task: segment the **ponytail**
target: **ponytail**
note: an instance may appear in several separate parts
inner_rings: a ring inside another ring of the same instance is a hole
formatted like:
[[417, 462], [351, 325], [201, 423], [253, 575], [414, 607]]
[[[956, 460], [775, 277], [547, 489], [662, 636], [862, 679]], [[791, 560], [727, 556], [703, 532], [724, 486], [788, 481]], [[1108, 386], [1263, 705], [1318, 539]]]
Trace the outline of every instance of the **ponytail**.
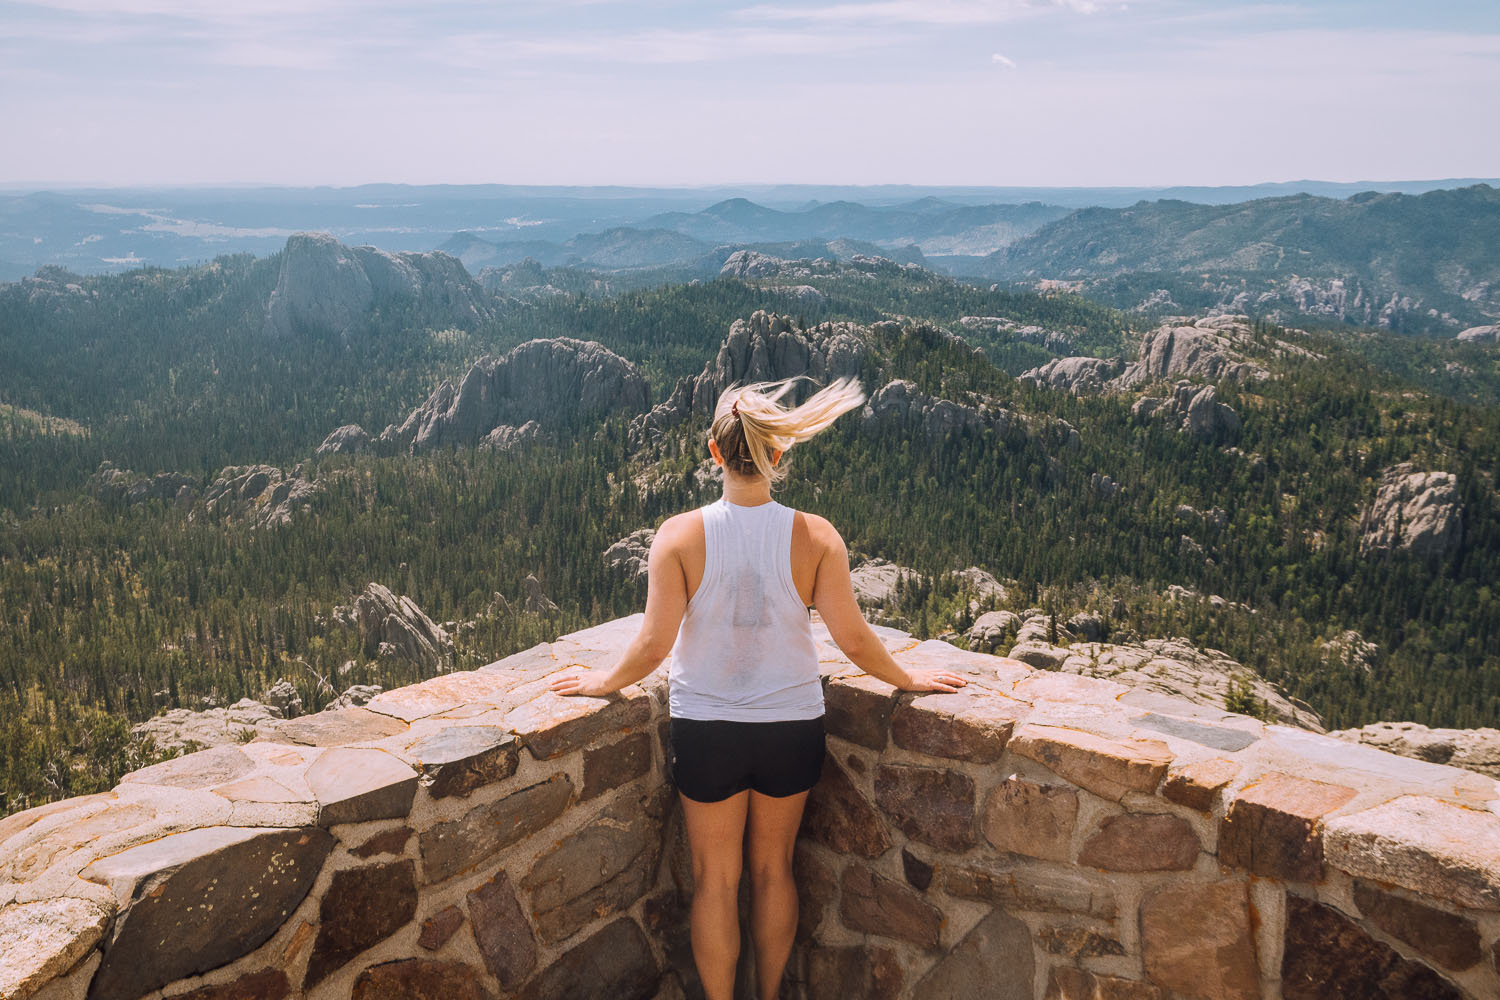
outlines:
[[842, 414], [863, 404], [866, 396], [854, 378], [838, 380], [817, 392], [800, 405], [787, 410], [779, 402], [804, 376], [773, 382], [765, 382], [727, 389], [718, 398], [710, 434], [719, 447], [727, 469], [741, 475], [762, 475], [774, 484], [784, 478], [785, 470], [773, 463], [774, 451], [785, 452], [795, 444], [809, 439], [830, 425]]

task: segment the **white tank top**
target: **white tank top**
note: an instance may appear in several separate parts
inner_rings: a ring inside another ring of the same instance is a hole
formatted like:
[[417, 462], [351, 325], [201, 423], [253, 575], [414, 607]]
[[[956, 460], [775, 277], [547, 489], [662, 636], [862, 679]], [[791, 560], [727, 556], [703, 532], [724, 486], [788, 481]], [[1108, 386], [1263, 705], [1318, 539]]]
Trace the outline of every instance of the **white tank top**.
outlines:
[[706, 555], [703, 579], [689, 602], [673, 650], [669, 676], [669, 709], [673, 718], [759, 722], [810, 719], [823, 715], [823, 695], [809, 613], [796, 590], [791, 573], [791, 543], [795, 511], [774, 501], [758, 506], [739, 506], [722, 499], [701, 509], [705, 533]]

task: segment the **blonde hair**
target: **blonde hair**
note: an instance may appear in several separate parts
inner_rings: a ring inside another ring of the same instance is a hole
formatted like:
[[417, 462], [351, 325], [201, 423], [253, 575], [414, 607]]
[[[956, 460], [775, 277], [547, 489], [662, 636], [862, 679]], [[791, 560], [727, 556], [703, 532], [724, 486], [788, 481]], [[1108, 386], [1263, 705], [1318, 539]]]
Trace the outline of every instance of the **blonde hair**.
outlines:
[[795, 444], [809, 439], [830, 425], [842, 414], [861, 405], [866, 397], [855, 378], [841, 379], [818, 391], [798, 406], [787, 409], [779, 402], [804, 376], [777, 381], [757, 383], [725, 390], [716, 403], [710, 436], [718, 445], [727, 470], [742, 475], [762, 475], [775, 484], [785, 477], [785, 470], [774, 463], [773, 454], [777, 451], [785, 452]]

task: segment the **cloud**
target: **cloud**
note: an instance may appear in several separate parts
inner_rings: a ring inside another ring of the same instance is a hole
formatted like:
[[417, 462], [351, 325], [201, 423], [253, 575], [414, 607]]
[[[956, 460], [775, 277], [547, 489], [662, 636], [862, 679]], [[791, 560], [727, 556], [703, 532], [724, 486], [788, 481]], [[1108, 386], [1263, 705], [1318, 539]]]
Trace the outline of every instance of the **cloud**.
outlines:
[[821, 6], [788, 6], [765, 4], [750, 7], [738, 12], [739, 16], [756, 19], [849, 24], [920, 24], [936, 26], [955, 26], [1005, 22], [1058, 10], [1064, 10], [1080, 14], [1092, 14], [1107, 9], [1124, 9], [1125, 4], [1097, 2], [1093, 0], [873, 0], [873, 2], [852, 2]]
[[999, 53], [994, 53], [991, 57], [991, 62], [1012, 70], [1016, 69], [1016, 63], [1011, 59]]

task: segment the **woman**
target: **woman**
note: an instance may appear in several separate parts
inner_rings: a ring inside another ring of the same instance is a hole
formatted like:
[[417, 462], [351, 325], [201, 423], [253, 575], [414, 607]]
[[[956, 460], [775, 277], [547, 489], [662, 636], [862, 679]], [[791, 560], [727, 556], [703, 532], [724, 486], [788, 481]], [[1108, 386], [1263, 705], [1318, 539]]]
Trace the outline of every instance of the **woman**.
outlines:
[[648, 560], [648, 595], [642, 627], [613, 671], [559, 676], [550, 687], [561, 694], [601, 696], [644, 678], [670, 653], [670, 770], [680, 795], [693, 863], [692, 949], [707, 1000], [730, 1000], [740, 945], [736, 898], [745, 857], [750, 865], [756, 981], [761, 1000], [775, 998], [793, 941], [799, 908], [792, 873], [793, 847], [808, 792], [818, 780], [824, 755], [823, 697], [808, 607], [816, 607], [837, 646], [861, 669], [903, 690], [952, 692], [966, 682], [948, 670], [906, 670], [895, 662], [860, 614], [852, 589], [846, 545], [828, 520], [782, 506], [771, 498], [772, 486], [785, 475], [778, 463], [787, 448], [810, 438], [864, 400], [852, 379], [834, 383], [790, 410], [779, 404], [794, 380], [728, 389], [718, 400], [707, 445], [714, 461], [724, 470], [723, 496], [717, 503], [669, 518], [657, 532]]

